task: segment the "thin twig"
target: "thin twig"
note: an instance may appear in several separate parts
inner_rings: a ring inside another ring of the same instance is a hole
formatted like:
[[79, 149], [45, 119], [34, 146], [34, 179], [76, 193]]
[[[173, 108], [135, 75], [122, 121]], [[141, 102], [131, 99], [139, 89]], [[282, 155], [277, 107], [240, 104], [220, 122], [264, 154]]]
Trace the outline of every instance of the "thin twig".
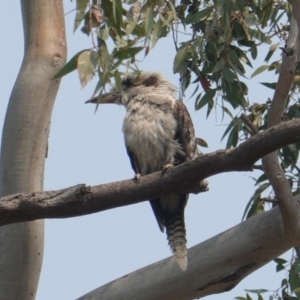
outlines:
[[264, 171], [263, 166], [261, 165], [255, 165], [254, 164], [253, 169]]
[[275, 198], [274, 199], [268, 198], [261, 198], [261, 200], [265, 202], [278, 204], [279, 202], [279, 200]]

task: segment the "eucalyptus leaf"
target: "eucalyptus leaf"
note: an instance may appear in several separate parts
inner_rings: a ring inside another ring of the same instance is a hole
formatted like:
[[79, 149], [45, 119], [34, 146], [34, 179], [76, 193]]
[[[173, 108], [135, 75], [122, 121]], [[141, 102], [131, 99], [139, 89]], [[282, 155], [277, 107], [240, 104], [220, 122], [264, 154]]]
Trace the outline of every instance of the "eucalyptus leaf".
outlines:
[[251, 55], [253, 59], [256, 59], [257, 57], [257, 48], [255, 44], [254, 43], [251, 47]]
[[205, 9], [199, 11], [195, 13], [190, 14], [184, 19], [185, 24], [189, 24], [197, 22], [209, 16], [213, 10], [212, 6], [207, 8], [203, 8]]
[[149, 38], [152, 32], [152, 30], [154, 22], [154, 18], [153, 14], [152, 9], [151, 7], [148, 7], [146, 11], [145, 24], [145, 34], [146, 38]]
[[252, 78], [257, 75], [263, 72], [269, 68], [269, 65], [263, 65], [259, 67], [252, 73], [251, 78]]
[[186, 60], [188, 57], [188, 46], [182, 46], [178, 51], [174, 59], [173, 70], [174, 73], [176, 73], [185, 68], [187, 63]]
[[115, 52], [113, 55], [114, 58], [122, 60], [125, 59], [133, 58], [137, 54], [145, 48], [143, 47], [133, 47], [131, 48], [122, 48]]
[[212, 73], [215, 73], [223, 69], [225, 64], [225, 61], [222, 59], [218, 61], [212, 71]]
[[77, 67], [80, 81], [82, 89], [89, 81], [90, 81], [94, 74], [95, 68], [97, 64], [98, 57], [98, 53], [94, 51], [89, 50], [83, 52], [78, 56], [77, 63]]
[[121, 29], [123, 22], [122, 11], [123, 13], [122, 2], [121, 0], [113, 0], [112, 2], [113, 10], [114, 22], [114, 26], [116, 30], [121, 37], [122, 34]]
[[90, 50], [84, 50], [79, 52], [70, 59], [55, 75], [52, 79], [57, 79], [62, 77], [76, 70], [77, 68], [77, 62], [79, 55], [83, 52], [88, 51]]
[[161, 30], [162, 22], [160, 19], [159, 21], [154, 24], [153, 28], [153, 32], [151, 42], [151, 46], [153, 49], [156, 44], [159, 38], [159, 34]]
[[196, 110], [199, 110], [206, 105], [212, 100], [213, 100], [214, 97], [216, 93], [216, 90], [214, 89], [210, 89], [212, 90], [208, 90], [204, 95], [199, 102], [196, 107]]
[[271, 45], [269, 49], [269, 51], [267, 55], [264, 60], [266, 62], [270, 61], [269, 60], [277, 49], [278, 49], [279, 45], [279, 43], [277, 43], [272, 45]]
[[277, 82], [272, 83], [262, 82], [263, 83], [259, 83], [271, 89], [275, 90], [276, 88]]
[[88, 0], [76, 0], [76, 13], [74, 23], [74, 27], [73, 32], [77, 31], [76, 30], [80, 25], [84, 18], [85, 12], [87, 8], [88, 2]]

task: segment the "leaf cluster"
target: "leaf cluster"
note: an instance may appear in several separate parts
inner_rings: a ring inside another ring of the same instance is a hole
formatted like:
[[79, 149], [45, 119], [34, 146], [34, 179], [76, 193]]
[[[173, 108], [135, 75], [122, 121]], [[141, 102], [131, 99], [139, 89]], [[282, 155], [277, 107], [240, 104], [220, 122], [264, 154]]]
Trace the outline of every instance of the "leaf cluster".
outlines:
[[[83, 33], [92, 36], [93, 48], [84, 50], [78, 53], [70, 59], [68, 63], [56, 74], [55, 78], [61, 77], [77, 69], [82, 87], [84, 87], [91, 79], [97, 73], [99, 80], [96, 86], [94, 94], [102, 93], [106, 84], [111, 83], [112, 78], [117, 86], [122, 72], [119, 71], [120, 67], [127, 70], [138, 72], [138, 58], [143, 59], [155, 45], [160, 38], [166, 37], [170, 30], [171, 22], [177, 19], [175, 8], [172, 2], [167, 2], [159, 0], [153, 1], [146, 1], [143, 5], [138, 1], [126, 1], [116, 0], [112, 1], [104, 0], [98, 3], [91, 3], [86, 0], [76, 0], [76, 15], [74, 25], [74, 31], [83, 23], [81, 30]], [[113, 41], [114, 47], [107, 46]]]
[[[273, 36], [280, 41], [284, 41], [289, 25], [278, 23], [286, 17], [288, 23], [291, 8], [289, 2], [279, 2], [275, 4], [273, 0], [181, 0], [180, 2], [159, 0], [127, 0], [101, 1], [77, 0], [74, 27], [75, 31], [83, 22], [82, 33], [92, 36], [93, 48], [82, 51], [74, 56], [57, 74], [55, 78], [63, 76], [77, 69], [82, 87], [97, 73], [99, 78], [94, 94], [102, 93], [106, 83], [111, 83], [111, 78], [117, 84], [121, 73], [120, 69], [132, 72], [138, 72], [138, 64], [156, 44], [159, 39], [164, 38], [172, 31], [174, 46], [177, 52], [174, 61], [173, 69], [174, 73], [180, 73], [182, 93], [187, 89], [193, 79], [196, 110], [207, 107], [207, 117], [218, 103], [225, 114], [229, 114], [228, 104], [233, 109], [245, 109], [249, 107], [247, 99], [248, 87], [240, 78], [246, 78], [246, 70], [245, 66], [252, 67], [251, 59], [256, 60], [258, 53], [258, 46], [265, 44], [271, 44]], [[277, 70], [280, 66], [280, 62], [276, 61], [268, 65], [263, 65], [254, 72], [254, 76], [265, 70]], [[265, 59], [267, 63], [279, 46], [278, 42], [271, 46], [270, 50]], [[178, 42], [177, 36], [181, 31], [190, 37], [185, 41]], [[113, 41], [114, 47], [107, 46], [109, 41]], [[238, 138], [232, 133], [233, 142]]]

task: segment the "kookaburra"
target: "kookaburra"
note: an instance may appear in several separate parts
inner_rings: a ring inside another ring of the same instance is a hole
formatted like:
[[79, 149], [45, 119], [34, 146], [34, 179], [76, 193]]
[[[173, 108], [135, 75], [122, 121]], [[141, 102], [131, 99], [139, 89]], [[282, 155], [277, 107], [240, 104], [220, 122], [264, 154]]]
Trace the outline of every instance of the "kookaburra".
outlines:
[[[197, 143], [195, 137], [193, 125], [189, 114], [183, 102], [176, 100], [176, 88], [160, 74], [156, 72], [144, 72], [137, 75], [127, 75], [122, 80], [122, 92], [114, 88], [110, 92], [87, 101], [87, 103], [113, 103], [125, 106], [127, 113], [123, 125], [124, 138], [127, 151], [131, 164], [136, 176], [147, 174], [163, 170], [171, 165], [175, 166], [195, 158], [198, 154]], [[150, 202], [159, 227], [162, 233], [166, 227], [167, 238], [171, 249], [174, 254], [179, 265], [182, 270], [186, 270], [187, 266], [186, 229], [185, 231], [184, 211], [188, 198], [188, 194], [181, 193], [166, 195], [156, 199], [151, 199]]]

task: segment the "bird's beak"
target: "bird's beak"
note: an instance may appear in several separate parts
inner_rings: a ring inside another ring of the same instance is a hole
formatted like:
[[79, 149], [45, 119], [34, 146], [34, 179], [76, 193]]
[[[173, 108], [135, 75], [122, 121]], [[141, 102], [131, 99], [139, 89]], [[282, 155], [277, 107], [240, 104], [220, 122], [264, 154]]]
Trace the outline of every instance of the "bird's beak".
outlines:
[[103, 94], [99, 97], [95, 97], [91, 99], [86, 101], [85, 103], [101, 104], [108, 103], [116, 103], [116, 102], [118, 98], [118, 94], [115, 92], [111, 92]]

